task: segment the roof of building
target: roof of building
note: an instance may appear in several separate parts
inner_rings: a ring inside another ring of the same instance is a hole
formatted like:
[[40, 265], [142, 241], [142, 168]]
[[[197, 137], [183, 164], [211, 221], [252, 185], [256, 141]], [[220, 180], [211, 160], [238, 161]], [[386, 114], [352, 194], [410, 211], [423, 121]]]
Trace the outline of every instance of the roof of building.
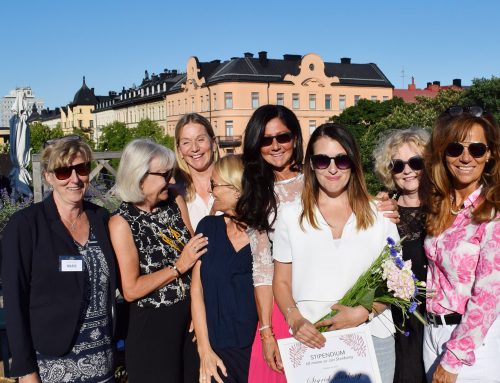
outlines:
[[[222, 82], [284, 82], [285, 75], [298, 75], [300, 71], [300, 67], [302, 56], [286, 54], [282, 59], [271, 59], [267, 58], [267, 52], [259, 52], [259, 57], [255, 57], [250, 53], [245, 53], [245, 57], [234, 57], [229, 60], [222, 62], [219, 60], [198, 63], [200, 69], [199, 78], [204, 77], [207, 85]], [[325, 74], [330, 77], [339, 77], [339, 85], [394, 87], [378, 67], [375, 63], [359, 64], [352, 64], [349, 59], [344, 59], [342, 63], [325, 62]], [[187, 77], [184, 74], [184, 78], [171, 88], [171, 91], [179, 90]]]
[[73, 101], [70, 105], [72, 108], [72, 106], [81, 105], [95, 105], [98, 101], [94, 93], [94, 88], [90, 89], [86, 84], [85, 79], [85, 75], [83, 78], [83, 83], [81, 87], [75, 94]]

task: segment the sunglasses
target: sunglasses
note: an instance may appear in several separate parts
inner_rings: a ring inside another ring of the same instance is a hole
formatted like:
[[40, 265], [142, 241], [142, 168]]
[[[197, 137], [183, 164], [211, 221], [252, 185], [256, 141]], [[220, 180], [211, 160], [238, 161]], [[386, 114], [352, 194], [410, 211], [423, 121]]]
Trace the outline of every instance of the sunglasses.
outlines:
[[152, 172], [148, 171], [147, 174], [149, 175], [153, 175], [162, 177], [168, 182], [172, 176], [172, 169], [169, 170], [165, 172]]
[[227, 184], [219, 184], [215, 183], [211, 178], [210, 182], [210, 186], [211, 190], [213, 190], [217, 187], [233, 187], [233, 185]]
[[52, 171], [58, 180], [65, 180], [71, 177], [73, 170], [75, 170], [76, 174], [81, 177], [89, 176], [91, 169], [90, 162], [86, 162], [71, 166], [57, 168]]
[[461, 143], [457, 142], [451, 142], [446, 148], [445, 152], [447, 156], [452, 157], [457, 157], [461, 156], [465, 148], [467, 148], [470, 155], [475, 158], [480, 158], [484, 156], [488, 150], [488, 146], [486, 144], [478, 142], [465, 145]]
[[456, 117], [466, 113], [470, 114], [476, 117], [481, 117], [484, 113], [483, 109], [479, 106], [461, 107], [463, 106], [452, 106], [447, 109], [444, 113], [449, 115], [453, 117]]
[[280, 144], [285, 144], [291, 142], [291, 141], [293, 137], [292, 133], [283, 133], [273, 136], [266, 136], [262, 137], [261, 142], [261, 146], [270, 146], [273, 144], [274, 138]]
[[406, 164], [408, 164], [411, 169], [417, 171], [422, 170], [424, 167], [424, 162], [422, 157], [420, 156], [414, 156], [405, 161], [398, 159], [392, 160], [389, 166], [389, 168], [392, 172], [394, 174], [398, 174], [404, 171]]
[[347, 154], [340, 154], [334, 157], [332, 157], [322, 154], [318, 154], [316, 155], [312, 155], [310, 160], [313, 168], [317, 170], [327, 169], [330, 165], [332, 160], [334, 161], [336, 167], [341, 170], [345, 170], [351, 168], [351, 160]]
[[73, 135], [69, 135], [61, 137], [50, 139], [45, 141], [43, 145], [43, 148], [47, 148], [46, 147], [54, 144], [59, 141], [80, 141], [81, 139], [82, 138], [78, 135], [74, 134]]

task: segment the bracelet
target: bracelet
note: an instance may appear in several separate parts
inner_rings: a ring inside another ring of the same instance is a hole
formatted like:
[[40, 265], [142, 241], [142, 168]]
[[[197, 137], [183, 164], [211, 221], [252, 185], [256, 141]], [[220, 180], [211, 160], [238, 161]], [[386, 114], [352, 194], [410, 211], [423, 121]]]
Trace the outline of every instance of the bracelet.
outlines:
[[268, 338], [274, 338], [274, 333], [272, 332], [269, 334], [261, 334], [260, 336], [261, 340], [264, 340]]
[[290, 327], [292, 327], [292, 323], [291, 325], [289, 321], [289, 317], [290, 315], [292, 310], [297, 310], [299, 309], [295, 306], [290, 306], [285, 309], [286, 312], [284, 313], [285, 319], [287, 323]]
[[181, 277], [181, 273], [176, 265], [174, 264], [175, 265], [171, 266], [171, 270], [172, 269], [175, 271], [176, 275], [175, 279], [176, 278], [177, 279]]
[[264, 325], [257, 330], [260, 332], [266, 329], [271, 329], [272, 331], [272, 326], [270, 325]]

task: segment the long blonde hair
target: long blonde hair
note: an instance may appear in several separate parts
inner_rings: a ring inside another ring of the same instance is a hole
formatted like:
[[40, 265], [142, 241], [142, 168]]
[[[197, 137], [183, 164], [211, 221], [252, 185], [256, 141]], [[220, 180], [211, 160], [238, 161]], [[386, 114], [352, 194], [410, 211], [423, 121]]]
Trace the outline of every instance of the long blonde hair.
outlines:
[[437, 120], [429, 142], [425, 149], [426, 173], [423, 180], [428, 191], [427, 196], [428, 213], [427, 218], [427, 232], [431, 235], [438, 235], [446, 229], [450, 212], [452, 207], [450, 197], [453, 191], [452, 179], [445, 161], [445, 152], [449, 143], [457, 141], [463, 141], [476, 123], [483, 128], [490, 154], [490, 159], [486, 164], [480, 182], [482, 186], [481, 196], [482, 202], [472, 213], [473, 222], [480, 223], [490, 220], [500, 212], [500, 189], [499, 136], [498, 127], [487, 119], [482, 117], [476, 117], [467, 113], [454, 117], [443, 117]]
[[175, 129], [175, 150], [174, 150], [177, 162], [177, 168], [174, 175], [177, 179], [179, 175], [185, 182], [186, 193], [185, 198], [188, 203], [195, 198], [196, 192], [191, 175], [189, 167], [180, 152], [179, 147], [180, 134], [184, 126], [190, 123], [196, 123], [202, 125], [205, 129], [207, 134], [211, 139], [213, 162], [216, 162], [219, 158], [219, 150], [214, 131], [209, 121], [204, 117], [196, 113], [189, 113], [180, 118], [177, 123]]
[[304, 165], [304, 187], [301, 198], [302, 204], [302, 210], [299, 220], [301, 228], [304, 230], [304, 220], [307, 220], [313, 228], [319, 229], [315, 213], [315, 209], [318, 203], [319, 189], [319, 185], [314, 170], [311, 169], [310, 160], [313, 154], [313, 147], [316, 141], [322, 137], [326, 137], [336, 141], [345, 149], [351, 162], [351, 173], [347, 188], [347, 194], [350, 206], [353, 212], [356, 216], [357, 226], [357, 230], [363, 230], [373, 225], [375, 219], [375, 215], [370, 205], [371, 197], [368, 191], [362, 169], [360, 154], [359, 149], [353, 136], [347, 129], [340, 125], [331, 123], [326, 123], [318, 127], [311, 136], [306, 151]]

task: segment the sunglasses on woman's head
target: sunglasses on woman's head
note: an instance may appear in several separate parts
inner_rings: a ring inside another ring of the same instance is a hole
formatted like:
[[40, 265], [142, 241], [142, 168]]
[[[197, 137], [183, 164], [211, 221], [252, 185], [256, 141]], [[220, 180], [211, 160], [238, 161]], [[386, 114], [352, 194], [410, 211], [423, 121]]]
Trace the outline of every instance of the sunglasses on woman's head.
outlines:
[[273, 136], [266, 136], [262, 137], [261, 142], [261, 146], [270, 146], [273, 144], [274, 138], [280, 144], [285, 144], [291, 142], [291, 141], [293, 137], [292, 133], [280, 133], [280, 134]]
[[91, 169], [90, 162], [86, 162], [71, 166], [57, 168], [52, 171], [58, 180], [65, 180], [71, 177], [73, 171], [74, 169], [78, 176], [84, 177], [89, 175]]
[[410, 158], [409, 157], [408, 161], [404, 161], [400, 159], [396, 159], [392, 160], [389, 167], [392, 172], [392, 173], [397, 174], [403, 172], [405, 168], [406, 164], [408, 164], [411, 169], [415, 171], [423, 170], [424, 166], [424, 162], [422, 157], [420, 156], [414, 156]]
[[459, 142], [452, 142], [446, 147], [445, 154], [450, 157], [457, 157], [461, 156], [465, 148], [467, 148], [470, 155], [475, 158], [480, 158], [484, 156], [488, 150], [488, 146], [486, 144], [478, 142], [465, 145]]
[[80, 141], [81, 139], [82, 138], [78, 135], [74, 134], [73, 135], [69, 135], [61, 137], [50, 139], [45, 141], [43, 145], [43, 148], [47, 148], [46, 147], [54, 144], [59, 141]]
[[345, 170], [351, 168], [351, 160], [347, 154], [340, 154], [336, 156], [332, 157], [322, 154], [318, 154], [316, 155], [312, 155], [310, 160], [313, 168], [317, 170], [327, 169], [330, 165], [332, 160], [334, 161], [336, 167], [341, 170]]
[[481, 117], [484, 113], [483, 109], [479, 106], [461, 107], [463, 106], [451, 106], [443, 113], [445, 113], [453, 117], [456, 117], [461, 115], [465, 113], [467, 113], [476, 117]]

